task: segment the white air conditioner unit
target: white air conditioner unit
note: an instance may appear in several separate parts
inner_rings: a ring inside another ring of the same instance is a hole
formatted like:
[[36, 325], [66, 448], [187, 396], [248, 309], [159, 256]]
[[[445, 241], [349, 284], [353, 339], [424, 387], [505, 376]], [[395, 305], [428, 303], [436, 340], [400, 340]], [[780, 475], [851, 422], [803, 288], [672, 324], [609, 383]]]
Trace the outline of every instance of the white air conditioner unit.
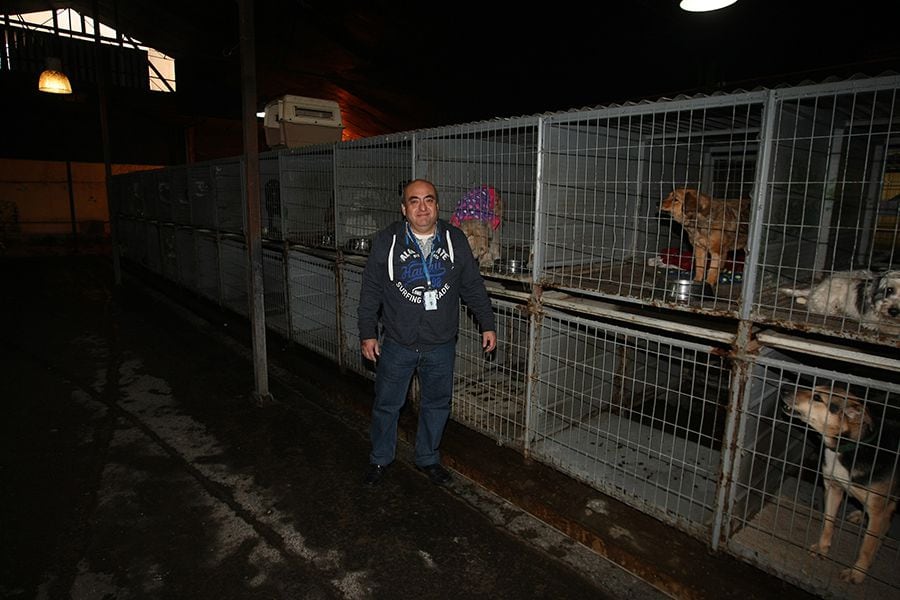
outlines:
[[290, 95], [285, 95], [268, 103], [265, 108], [264, 119], [264, 128], [267, 145], [271, 147], [298, 147], [315, 144], [340, 141], [343, 129], [340, 108], [337, 102], [322, 99]]

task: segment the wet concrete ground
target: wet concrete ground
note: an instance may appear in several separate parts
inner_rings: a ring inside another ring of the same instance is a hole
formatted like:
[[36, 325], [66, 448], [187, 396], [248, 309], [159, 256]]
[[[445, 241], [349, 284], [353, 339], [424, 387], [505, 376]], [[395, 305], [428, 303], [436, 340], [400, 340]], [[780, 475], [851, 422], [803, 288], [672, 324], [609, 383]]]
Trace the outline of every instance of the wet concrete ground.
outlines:
[[[440, 489], [413, 468], [407, 441], [382, 485], [368, 490], [361, 483], [368, 452], [366, 426], [372, 384], [270, 335], [272, 405], [255, 407], [246, 324], [178, 290], [171, 299], [129, 277], [116, 289], [108, 256], [83, 254], [76, 257], [0, 258], [0, 362], [4, 415], [0, 438], [1, 509], [0, 598], [663, 598], [759, 598], [806, 595], [739, 562], [708, 553], [700, 543], [451, 422], [445, 437], [444, 462], [456, 471], [453, 484]], [[404, 416], [403, 436], [410, 440], [413, 415]], [[626, 565], [637, 577], [610, 562]]]

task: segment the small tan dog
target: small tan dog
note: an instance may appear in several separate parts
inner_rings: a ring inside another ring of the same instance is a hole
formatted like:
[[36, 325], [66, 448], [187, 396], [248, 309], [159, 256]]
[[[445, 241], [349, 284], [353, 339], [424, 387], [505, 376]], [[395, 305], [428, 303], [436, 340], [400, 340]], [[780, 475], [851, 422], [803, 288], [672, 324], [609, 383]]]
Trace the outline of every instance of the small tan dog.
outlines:
[[501, 257], [500, 244], [500, 227], [502, 219], [503, 205], [501, 198], [494, 188], [484, 185], [468, 191], [459, 201], [450, 222], [461, 229], [467, 237], [469, 244], [476, 259], [479, 263], [480, 267], [489, 268]]
[[694, 281], [698, 282], [705, 281], [713, 286], [718, 283], [721, 268], [729, 252], [740, 249], [746, 249], [748, 234], [750, 206], [750, 200], [724, 200], [714, 199], [693, 189], [681, 188], [673, 190], [662, 202], [660, 211], [670, 213], [673, 219], [682, 225], [688, 236], [693, 248], [694, 256]]
[[801, 420], [822, 436], [825, 447], [821, 471], [825, 493], [824, 521], [818, 542], [810, 547], [810, 551], [817, 556], [826, 556], [830, 549], [839, 507], [846, 491], [862, 504], [865, 510], [852, 512], [847, 519], [853, 523], [861, 523], [867, 518], [866, 531], [854, 565], [842, 571], [839, 578], [844, 581], [860, 583], [864, 580], [883, 538], [890, 526], [900, 492], [900, 474], [896, 473], [897, 463], [897, 449], [900, 442], [900, 428], [889, 420], [877, 425], [862, 401], [842, 387], [822, 385], [811, 389], [787, 389], [782, 398], [784, 412]]

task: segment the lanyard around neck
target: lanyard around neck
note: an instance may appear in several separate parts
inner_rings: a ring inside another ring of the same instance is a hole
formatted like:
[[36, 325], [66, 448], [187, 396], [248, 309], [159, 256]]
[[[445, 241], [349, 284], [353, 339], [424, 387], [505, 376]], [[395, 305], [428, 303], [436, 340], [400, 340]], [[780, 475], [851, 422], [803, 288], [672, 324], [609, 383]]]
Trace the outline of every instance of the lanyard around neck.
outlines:
[[[418, 242], [418, 240], [411, 230], [409, 223], [406, 224], [407, 234], [407, 238], [410, 239], [418, 251], [423, 266], [423, 270], [429, 290], [432, 287], [430, 273], [428, 266], [428, 262], [421, 247]], [[435, 234], [432, 236], [436, 238], [432, 243], [432, 254], [434, 250], [436, 239], [437, 229], [435, 229]]]

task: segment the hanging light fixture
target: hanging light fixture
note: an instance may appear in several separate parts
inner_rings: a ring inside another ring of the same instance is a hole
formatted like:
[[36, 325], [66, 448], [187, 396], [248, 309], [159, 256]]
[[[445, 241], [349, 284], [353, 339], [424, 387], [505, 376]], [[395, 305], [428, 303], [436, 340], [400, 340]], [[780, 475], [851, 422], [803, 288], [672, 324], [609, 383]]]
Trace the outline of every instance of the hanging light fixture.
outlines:
[[40, 74], [38, 89], [42, 92], [58, 94], [72, 94], [72, 88], [68, 78], [62, 71], [61, 62], [59, 58], [53, 57], [46, 57], [46, 69]]
[[717, 10], [734, 4], [737, 0], [681, 0], [679, 6], [684, 10], [690, 12], [705, 12]]

